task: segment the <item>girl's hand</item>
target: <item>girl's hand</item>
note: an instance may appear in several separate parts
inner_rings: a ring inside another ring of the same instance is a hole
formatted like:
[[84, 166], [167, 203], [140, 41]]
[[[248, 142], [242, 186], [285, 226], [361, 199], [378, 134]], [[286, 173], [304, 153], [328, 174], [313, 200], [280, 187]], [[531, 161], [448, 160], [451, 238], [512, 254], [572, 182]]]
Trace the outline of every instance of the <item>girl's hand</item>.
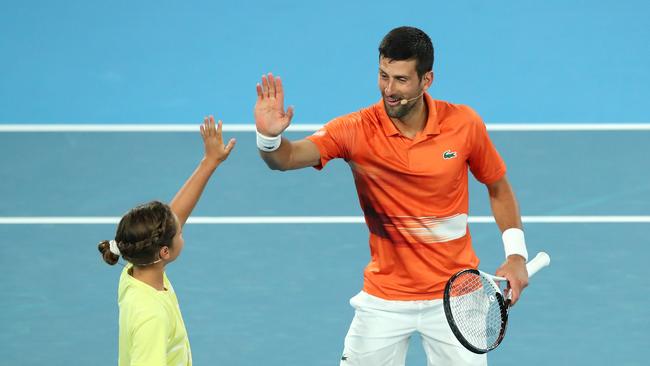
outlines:
[[205, 117], [203, 125], [200, 128], [201, 134], [204, 144], [205, 152], [204, 159], [208, 162], [217, 165], [226, 160], [234, 147], [236, 142], [234, 138], [230, 139], [226, 146], [224, 145], [222, 133], [222, 122], [220, 119], [215, 127], [215, 122], [214, 117], [210, 115], [209, 117]]

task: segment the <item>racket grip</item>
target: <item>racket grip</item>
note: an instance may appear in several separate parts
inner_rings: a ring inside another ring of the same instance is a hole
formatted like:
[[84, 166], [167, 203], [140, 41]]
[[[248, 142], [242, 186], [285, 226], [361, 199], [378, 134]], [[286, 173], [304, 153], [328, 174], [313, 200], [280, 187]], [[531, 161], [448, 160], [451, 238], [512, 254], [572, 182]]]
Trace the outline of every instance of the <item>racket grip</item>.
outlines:
[[526, 264], [527, 269], [529, 277], [531, 277], [540, 270], [550, 264], [550, 258], [548, 254], [544, 252], [539, 252], [535, 257]]

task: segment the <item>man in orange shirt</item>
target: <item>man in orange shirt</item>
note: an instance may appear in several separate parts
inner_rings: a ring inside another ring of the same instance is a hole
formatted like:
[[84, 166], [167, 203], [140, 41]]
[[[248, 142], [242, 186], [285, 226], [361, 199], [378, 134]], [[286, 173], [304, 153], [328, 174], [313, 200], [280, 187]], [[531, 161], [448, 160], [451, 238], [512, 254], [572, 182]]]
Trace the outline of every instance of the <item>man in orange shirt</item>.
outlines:
[[528, 280], [525, 265], [527, 254], [516, 198], [506, 177], [506, 167], [490, 140], [481, 118], [470, 107], [434, 100], [426, 91], [433, 82], [433, 47], [428, 36], [418, 28], [400, 27], [389, 32], [380, 43], [378, 84], [383, 99], [368, 108], [334, 119], [307, 139], [291, 142], [280, 135], [289, 126], [294, 109], [284, 110], [284, 97], [281, 79], [270, 74], [262, 77], [262, 83], [257, 85], [258, 96], [254, 111], [257, 131], [257, 145], [265, 162], [272, 169], [285, 170], [312, 167], [322, 169], [330, 159], [342, 158], [351, 166], [359, 199], [370, 234], [371, 259], [364, 272], [364, 288], [349, 301], [356, 311], [345, 341], [341, 365], [404, 365], [409, 337], [416, 331], [421, 334], [429, 365], [486, 365], [486, 356], [470, 353], [456, 340], [446, 322], [442, 302], [444, 286], [449, 277], [460, 269], [477, 267], [479, 262], [473, 249], [467, 224], [468, 212], [468, 170], [487, 187], [494, 217], [503, 235], [506, 260], [495, 274], [508, 278], [512, 292], [512, 303], [516, 303]]

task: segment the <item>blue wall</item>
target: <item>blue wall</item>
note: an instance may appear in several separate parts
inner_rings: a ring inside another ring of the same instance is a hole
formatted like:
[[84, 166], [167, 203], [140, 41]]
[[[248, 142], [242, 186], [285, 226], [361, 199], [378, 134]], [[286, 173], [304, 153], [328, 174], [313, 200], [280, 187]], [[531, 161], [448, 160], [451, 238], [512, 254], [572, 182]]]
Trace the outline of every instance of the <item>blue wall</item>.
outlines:
[[284, 77], [288, 102], [296, 107], [295, 123], [322, 123], [338, 115], [358, 109], [376, 101], [377, 45], [385, 33], [395, 26], [408, 24], [420, 27], [430, 35], [436, 48], [434, 97], [471, 105], [489, 122], [649, 122], [650, 116], [645, 101], [650, 95], [650, 30], [647, 19], [650, 3], [643, 1], [499, 1], [353, 1], [258, 0], [233, 2], [205, 1], [24, 1], [4, 2], [0, 16], [0, 123], [173, 123], [198, 122], [204, 114], [213, 113], [228, 123], [251, 123], [255, 92], [254, 87], [262, 73], [271, 71]]

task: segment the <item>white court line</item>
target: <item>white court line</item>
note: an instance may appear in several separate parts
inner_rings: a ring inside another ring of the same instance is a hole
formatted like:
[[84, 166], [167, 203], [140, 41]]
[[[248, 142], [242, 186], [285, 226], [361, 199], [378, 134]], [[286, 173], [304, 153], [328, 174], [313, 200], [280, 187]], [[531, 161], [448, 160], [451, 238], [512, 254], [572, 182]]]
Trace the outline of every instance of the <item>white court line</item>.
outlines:
[[[199, 123], [188, 123], [186, 124], [41, 124], [0, 124], [0, 132], [197, 132], [199, 127]], [[223, 130], [227, 132], [255, 132], [255, 124], [223, 124]], [[311, 124], [294, 124], [289, 127], [288, 131], [292, 131], [296, 132], [305, 131], [309, 132], [318, 130], [323, 125]]]
[[[199, 123], [188, 123], [186, 124], [0, 124], [0, 132], [197, 132]], [[582, 124], [570, 123], [495, 123], [486, 125], [489, 131], [519, 131], [523, 132], [530, 131], [650, 131], [650, 123], [586, 123]], [[255, 124], [229, 124], [225, 123], [223, 129], [227, 132], [255, 132]], [[288, 127], [288, 132], [312, 132], [318, 130], [323, 124], [293, 124]]]
[[[231, 217], [223, 216], [215, 217], [189, 217], [187, 224], [359, 224], [365, 222], [363, 216], [237, 216]], [[538, 223], [546, 224], [592, 223], [650, 223], [650, 216], [522, 216], [522, 222], [531, 224]], [[0, 225], [18, 225], [23, 224], [28, 225], [51, 224], [118, 224], [120, 217], [49, 217], [0, 217]], [[481, 224], [494, 222], [493, 216], [474, 216], [469, 218], [469, 223]]]

